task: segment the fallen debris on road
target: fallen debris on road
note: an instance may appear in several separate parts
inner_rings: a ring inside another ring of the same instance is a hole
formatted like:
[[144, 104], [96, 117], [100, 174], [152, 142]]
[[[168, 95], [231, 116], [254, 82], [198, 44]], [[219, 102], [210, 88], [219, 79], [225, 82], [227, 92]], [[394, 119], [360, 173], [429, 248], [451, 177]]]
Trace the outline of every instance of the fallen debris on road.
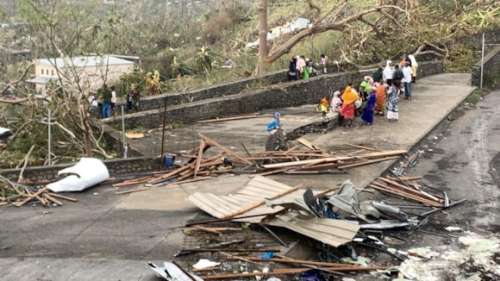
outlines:
[[2, 176], [0, 176], [0, 206], [5, 206], [12, 205], [20, 208], [30, 202], [37, 202], [46, 207], [62, 206], [64, 201], [77, 202], [78, 200], [70, 197], [51, 192], [45, 187], [40, 188], [27, 186], [13, 182]]

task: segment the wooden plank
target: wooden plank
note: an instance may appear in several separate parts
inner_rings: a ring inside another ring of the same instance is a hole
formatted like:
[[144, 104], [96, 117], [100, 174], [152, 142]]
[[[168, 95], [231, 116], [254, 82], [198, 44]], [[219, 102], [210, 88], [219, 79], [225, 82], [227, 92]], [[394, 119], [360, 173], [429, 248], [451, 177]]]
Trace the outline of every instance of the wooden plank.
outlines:
[[199, 171], [203, 156], [204, 150], [206, 146], [206, 144], [204, 140], [201, 140], [199, 146], [199, 148], [197, 156], [195, 163], [194, 173], [194, 177], [196, 177], [198, 175], [198, 171]]
[[263, 165], [264, 168], [269, 169], [277, 168], [292, 167], [301, 166], [310, 164], [311, 165], [327, 163], [334, 162], [352, 160], [363, 158], [379, 158], [402, 155], [408, 152], [405, 150], [396, 150], [392, 151], [388, 151], [372, 153], [367, 154], [354, 157], [345, 156], [333, 157], [328, 157], [320, 159], [315, 159], [298, 161], [281, 163]]
[[396, 190], [380, 183], [375, 181], [368, 186], [378, 190], [396, 195], [406, 199], [409, 199], [431, 207], [442, 207], [442, 205], [434, 201], [428, 200], [405, 192], [400, 190]]
[[338, 166], [338, 169], [343, 170], [341, 169], [345, 169], [363, 166], [386, 161], [398, 159], [401, 157], [399, 156], [395, 156], [391, 157], [387, 157], [379, 159], [369, 160], [355, 163]]
[[297, 139], [296, 140], [296, 141], [303, 145], [311, 150], [315, 151], [316, 150], [320, 150], [319, 148], [312, 143], [306, 139], [302, 137]]
[[429, 200], [435, 201], [439, 203], [440, 203], [444, 202], [440, 199], [427, 193], [423, 193], [411, 188], [406, 186], [399, 183], [383, 177], [379, 177], [378, 179], [383, 181], [389, 184], [397, 187], [407, 192], [408, 193], [414, 194], [418, 196], [425, 197]]
[[254, 164], [252, 162], [242, 157], [233, 151], [225, 147], [218, 143], [214, 140], [200, 133], [199, 136], [209, 145], [217, 147], [223, 151], [229, 156], [232, 156], [238, 160], [246, 164], [250, 165]]

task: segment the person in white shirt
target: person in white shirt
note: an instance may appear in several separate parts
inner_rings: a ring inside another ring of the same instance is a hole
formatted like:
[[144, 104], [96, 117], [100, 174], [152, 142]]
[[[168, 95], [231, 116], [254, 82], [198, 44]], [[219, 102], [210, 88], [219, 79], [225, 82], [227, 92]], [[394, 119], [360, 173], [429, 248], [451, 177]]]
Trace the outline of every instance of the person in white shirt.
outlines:
[[408, 63], [406, 63], [403, 68], [402, 70], [403, 74], [403, 80], [402, 80], [404, 87], [405, 99], [411, 99], [412, 91], [412, 76], [413, 72], [411, 67], [410, 67]]
[[114, 86], [112, 86], [111, 89], [111, 113], [114, 114], [115, 106], [117, 102], [117, 96], [116, 91]]
[[389, 85], [392, 85], [394, 73], [394, 68], [392, 65], [392, 61], [390, 60], [388, 60], [386, 64], [386, 66], [383, 71], [383, 81]]
[[302, 77], [303, 72], [304, 68], [306, 65], [305, 57], [303, 56], [297, 56], [297, 60], [296, 67], [298, 74], [298, 78], [301, 79]]

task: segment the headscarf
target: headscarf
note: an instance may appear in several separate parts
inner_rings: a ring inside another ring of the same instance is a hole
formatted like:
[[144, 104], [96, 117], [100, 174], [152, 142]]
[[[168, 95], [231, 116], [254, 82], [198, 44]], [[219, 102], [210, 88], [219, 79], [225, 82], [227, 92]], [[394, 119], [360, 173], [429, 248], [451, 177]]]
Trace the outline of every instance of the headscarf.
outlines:
[[392, 66], [391, 67], [392, 61], [387, 59], [386, 66], [383, 71], [383, 80], [392, 79], [394, 74], [394, 70]]
[[281, 126], [280, 118], [281, 116], [280, 112], [274, 112], [273, 116], [274, 116], [273, 122], [272, 120], [271, 123], [268, 124], [268, 131], [275, 129], [282, 127]]
[[338, 109], [338, 108], [342, 103], [342, 101], [339, 96], [340, 96], [340, 91], [336, 91], [333, 93], [333, 97], [331, 98], [330, 105], [331, 110], [334, 111]]
[[412, 66], [413, 68], [413, 66], [417, 67], [418, 65], [418, 64], [414, 55], [408, 55], [409, 60], [410, 59]]
[[354, 89], [351, 88], [353, 87], [348, 86], [344, 91], [342, 98], [345, 105], [347, 105], [353, 103], [360, 98]]

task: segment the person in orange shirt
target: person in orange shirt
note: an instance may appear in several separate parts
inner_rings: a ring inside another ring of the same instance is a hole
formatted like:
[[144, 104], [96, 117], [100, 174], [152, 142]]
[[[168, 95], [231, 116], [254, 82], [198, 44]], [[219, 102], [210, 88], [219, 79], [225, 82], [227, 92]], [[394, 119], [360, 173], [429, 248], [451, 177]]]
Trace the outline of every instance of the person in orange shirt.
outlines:
[[345, 121], [345, 126], [348, 127], [352, 127], [353, 121], [355, 117], [355, 113], [356, 109], [355, 103], [359, 98], [359, 96], [356, 91], [352, 88], [352, 84], [349, 84], [345, 89], [342, 95], [343, 105], [342, 103], [341, 113]]
[[386, 100], [386, 88], [384, 84], [382, 83], [375, 83], [374, 85], [376, 96], [375, 114], [383, 116], [385, 112]]

